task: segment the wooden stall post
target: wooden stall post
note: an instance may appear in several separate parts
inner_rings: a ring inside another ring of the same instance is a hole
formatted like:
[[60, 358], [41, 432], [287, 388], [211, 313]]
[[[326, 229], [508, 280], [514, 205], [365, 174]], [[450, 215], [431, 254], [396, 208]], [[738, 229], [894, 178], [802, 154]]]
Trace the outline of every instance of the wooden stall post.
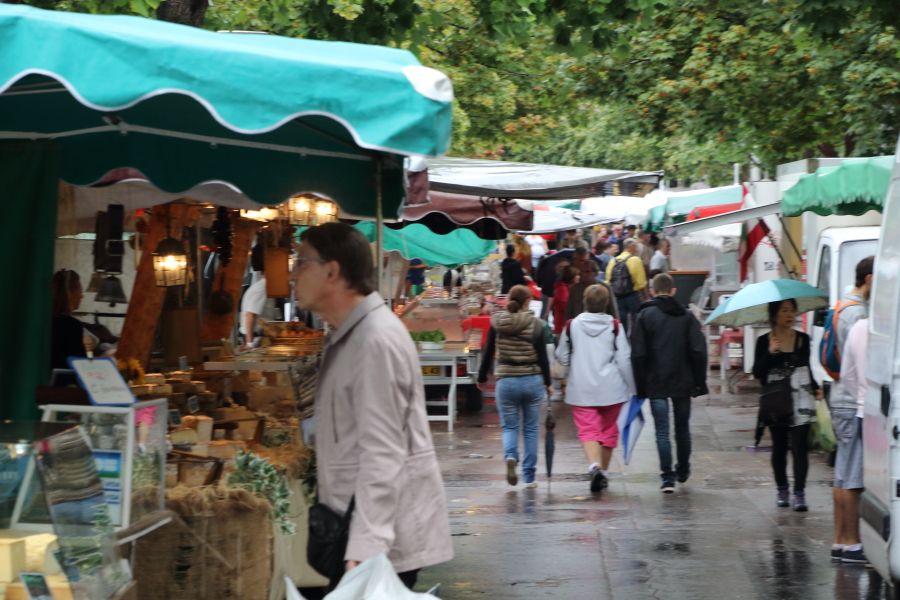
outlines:
[[218, 270], [214, 279], [214, 290], [224, 289], [233, 299], [233, 310], [229, 313], [224, 315], [216, 314], [208, 310], [204, 316], [201, 337], [201, 341], [218, 341], [223, 338], [229, 338], [233, 327], [236, 313], [239, 309], [241, 288], [249, 257], [250, 248], [257, 231], [262, 224], [246, 219], [235, 219], [233, 223], [232, 258], [227, 267]]
[[156, 286], [153, 267], [153, 253], [160, 241], [170, 235], [176, 239], [181, 239], [183, 228], [193, 225], [199, 215], [200, 210], [198, 206], [179, 204], [158, 205], [153, 208], [148, 232], [145, 237], [142, 253], [116, 353], [117, 357], [122, 359], [137, 358], [146, 369], [149, 359], [167, 289]]

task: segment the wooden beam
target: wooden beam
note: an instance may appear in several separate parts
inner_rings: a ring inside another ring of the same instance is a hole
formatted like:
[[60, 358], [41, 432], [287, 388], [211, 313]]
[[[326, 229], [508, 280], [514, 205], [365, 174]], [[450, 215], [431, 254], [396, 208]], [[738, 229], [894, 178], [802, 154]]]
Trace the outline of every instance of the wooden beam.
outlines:
[[[214, 293], [222, 289], [232, 297], [234, 307], [230, 313], [223, 315], [215, 314], [208, 309], [209, 303], [204, 301], [205, 311], [201, 336], [202, 341], [217, 341], [230, 338], [236, 316], [239, 310], [241, 289], [249, 258], [251, 246], [257, 231], [261, 227], [261, 223], [245, 219], [233, 218], [232, 259], [224, 269], [220, 266], [216, 273], [211, 290]], [[223, 272], [224, 274], [224, 289], [223, 286]]]
[[165, 297], [166, 288], [156, 286], [152, 261], [152, 255], [159, 242], [170, 235], [176, 239], [181, 239], [183, 227], [192, 226], [200, 214], [200, 207], [191, 205], [179, 204], [167, 204], [153, 207], [148, 231], [144, 238], [143, 247], [126, 315], [116, 353], [117, 358], [124, 359], [137, 358], [146, 369], [149, 360]]

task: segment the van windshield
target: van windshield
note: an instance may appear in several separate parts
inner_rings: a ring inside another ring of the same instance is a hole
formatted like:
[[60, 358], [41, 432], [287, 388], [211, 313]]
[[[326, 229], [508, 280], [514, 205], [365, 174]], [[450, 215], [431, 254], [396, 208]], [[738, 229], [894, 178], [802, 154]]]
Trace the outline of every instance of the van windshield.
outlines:
[[839, 297], [842, 297], [851, 291], [855, 286], [855, 269], [858, 262], [866, 257], [876, 255], [878, 239], [871, 240], [861, 240], [845, 242], [841, 246], [839, 272]]

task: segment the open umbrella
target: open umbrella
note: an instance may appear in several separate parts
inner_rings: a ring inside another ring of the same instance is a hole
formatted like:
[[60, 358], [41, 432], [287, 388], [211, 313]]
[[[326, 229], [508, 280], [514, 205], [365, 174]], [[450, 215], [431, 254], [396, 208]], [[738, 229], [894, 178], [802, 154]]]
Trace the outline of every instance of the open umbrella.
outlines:
[[625, 403], [620, 412], [618, 422], [623, 451], [623, 461], [625, 465], [629, 464], [638, 439], [645, 423], [645, 419], [642, 410], [644, 399], [633, 395], [630, 400]]
[[791, 279], [780, 279], [760, 282], [746, 286], [717, 308], [706, 321], [706, 324], [715, 324], [734, 327], [757, 323], [768, 322], [768, 306], [770, 302], [792, 299], [796, 300], [798, 312], [808, 312], [828, 305], [827, 293], [811, 285]]

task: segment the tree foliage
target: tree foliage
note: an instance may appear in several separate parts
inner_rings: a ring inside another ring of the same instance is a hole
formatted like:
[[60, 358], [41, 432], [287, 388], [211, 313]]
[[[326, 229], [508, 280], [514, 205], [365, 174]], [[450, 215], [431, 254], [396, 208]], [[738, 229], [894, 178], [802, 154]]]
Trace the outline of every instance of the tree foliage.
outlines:
[[[892, 152], [900, 123], [900, 44], [895, 0], [456, 0], [215, 0], [206, 11], [204, 26], [215, 30], [257, 30], [290, 36], [393, 45], [413, 50], [425, 64], [447, 72], [456, 91], [452, 153], [458, 155], [629, 169], [665, 169], [670, 176], [718, 183], [731, 178], [731, 163], [754, 161], [770, 171], [779, 163], [814, 156], [869, 155]], [[88, 12], [158, 14], [162, 0], [28, 0], [29, 4]]]

